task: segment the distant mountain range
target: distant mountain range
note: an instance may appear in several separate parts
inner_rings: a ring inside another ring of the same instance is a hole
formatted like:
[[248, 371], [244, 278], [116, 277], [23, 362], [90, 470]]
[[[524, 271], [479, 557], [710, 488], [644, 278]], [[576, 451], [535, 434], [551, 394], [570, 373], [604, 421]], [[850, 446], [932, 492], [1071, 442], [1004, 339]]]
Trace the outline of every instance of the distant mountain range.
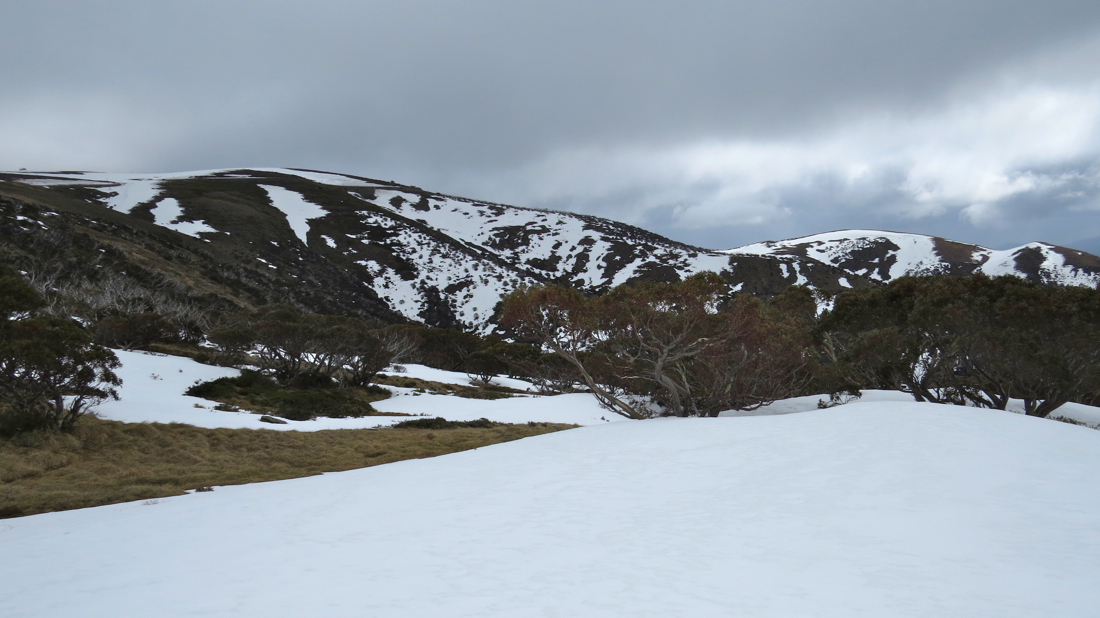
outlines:
[[789, 240], [763, 242], [723, 251], [693, 247], [626, 224], [587, 215], [523, 208], [448, 196], [396, 183], [315, 171], [283, 169], [235, 169], [169, 174], [141, 175], [76, 172], [0, 173], [0, 258], [27, 271], [111, 273], [162, 286], [174, 286], [198, 298], [246, 307], [274, 301], [294, 303], [315, 311], [353, 313], [390, 321], [405, 320], [483, 330], [490, 328], [501, 296], [521, 285], [556, 281], [594, 294], [632, 281], [672, 281], [700, 271], [716, 271], [742, 291], [769, 297], [796, 283], [830, 292], [882, 283], [906, 274], [1010, 274], [1041, 282], [1099, 287], [1100, 257], [1079, 251], [1037, 242], [1003, 252], [925, 235], [850, 229]]

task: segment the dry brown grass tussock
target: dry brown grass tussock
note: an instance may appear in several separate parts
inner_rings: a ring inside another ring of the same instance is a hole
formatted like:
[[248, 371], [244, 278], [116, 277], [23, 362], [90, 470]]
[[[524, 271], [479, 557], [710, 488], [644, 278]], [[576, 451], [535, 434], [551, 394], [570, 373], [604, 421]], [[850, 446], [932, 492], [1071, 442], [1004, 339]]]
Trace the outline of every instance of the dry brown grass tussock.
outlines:
[[207, 429], [179, 424], [129, 424], [84, 417], [73, 434], [38, 433], [0, 441], [0, 518], [178, 495], [200, 487], [279, 480], [372, 466], [408, 459], [431, 457], [571, 428], [561, 424], [498, 425], [488, 428], [465, 428], [436, 430], [406, 429], [333, 430], [309, 432], [233, 429]]

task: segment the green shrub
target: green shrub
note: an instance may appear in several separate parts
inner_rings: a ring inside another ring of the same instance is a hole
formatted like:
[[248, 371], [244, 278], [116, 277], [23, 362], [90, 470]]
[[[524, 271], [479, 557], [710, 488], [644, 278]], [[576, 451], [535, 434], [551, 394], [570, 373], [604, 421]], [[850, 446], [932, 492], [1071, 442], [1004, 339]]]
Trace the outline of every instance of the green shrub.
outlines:
[[12, 435], [36, 429], [55, 429], [70, 431], [79, 417], [100, 402], [117, 397], [115, 389], [122, 382], [112, 371], [121, 365], [113, 352], [95, 343], [79, 323], [72, 319], [36, 313], [44, 304], [34, 290], [16, 271], [0, 266], [0, 435]]
[[127, 315], [119, 315], [106, 317], [98, 321], [94, 327], [95, 342], [105, 346], [129, 350], [134, 349], [143, 349], [156, 342], [172, 342], [180, 340], [179, 330], [161, 315], [153, 312], [144, 312]]
[[484, 418], [472, 421], [450, 421], [440, 417], [435, 418], [424, 418], [400, 422], [391, 427], [398, 429], [424, 429], [435, 430], [450, 429], [473, 428], [485, 429], [500, 425]]
[[[331, 378], [306, 373], [296, 378], [293, 385], [284, 386], [265, 374], [252, 370], [242, 370], [241, 375], [236, 377], [225, 377], [197, 384], [188, 389], [186, 394], [261, 413], [268, 413], [292, 420], [308, 420], [320, 416], [338, 418], [367, 416], [377, 414], [369, 402], [387, 398], [390, 391], [374, 385], [362, 388], [335, 388]], [[311, 375], [315, 375], [314, 379], [306, 379]]]

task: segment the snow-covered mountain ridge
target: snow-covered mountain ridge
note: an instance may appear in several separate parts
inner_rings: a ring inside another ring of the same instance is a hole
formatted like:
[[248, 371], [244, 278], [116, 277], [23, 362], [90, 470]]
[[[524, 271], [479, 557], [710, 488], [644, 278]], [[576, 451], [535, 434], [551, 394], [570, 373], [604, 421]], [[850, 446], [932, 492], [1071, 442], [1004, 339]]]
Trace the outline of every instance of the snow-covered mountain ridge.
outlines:
[[904, 275], [923, 275], [983, 273], [990, 276], [1011, 275], [1046, 283], [1094, 287], [1100, 285], [1100, 258], [1091, 254], [1042, 242], [1033, 242], [1007, 250], [997, 250], [926, 235], [872, 230], [841, 230], [786, 240], [760, 242], [724, 251], [728, 255], [791, 256], [816, 260], [880, 282], [886, 282]]
[[[305, 170], [258, 168], [145, 175], [74, 172], [0, 174], [0, 223], [12, 236], [41, 234], [58, 226], [49, 216], [61, 215], [65, 224], [103, 244], [118, 248], [125, 262], [113, 268], [131, 274], [139, 267], [244, 307], [267, 302], [292, 302], [317, 311], [359, 313], [390, 320], [406, 319], [437, 325], [489, 329], [501, 296], [521, 285], [556, 281], [594, 294], [631, 281], [674, 281], [700, 271], [716, 271], [741, 291], [769, 297], [796, 283], [832, 292], [884, 282], [903, 274], [964, 273], [1012, 274], [1040, 281], [1095, 286], [1100, 282], [1100, 257], [1040, 243], [1002, 252], [927, 236], [886, 232], [846, 231], [717, 251], [690, 246], [629, 225], [586, 215], [515, 207], [444, 195], [392, 182]], [[16, 255], [17, 266], [34, 260]]]

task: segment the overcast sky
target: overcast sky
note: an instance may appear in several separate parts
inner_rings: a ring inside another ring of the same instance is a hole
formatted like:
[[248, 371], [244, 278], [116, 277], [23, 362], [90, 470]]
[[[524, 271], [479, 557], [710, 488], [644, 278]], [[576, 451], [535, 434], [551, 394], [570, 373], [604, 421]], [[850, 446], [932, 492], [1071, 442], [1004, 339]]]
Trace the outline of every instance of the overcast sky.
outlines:
[[1038, 239], [1100, 252], [1100, 3], [1096, 0], [963, 0], [571, 1], [203, 1], [11, 1], [4, 3], [0, 27], [0, 169], [72, 169], [145, 172], [256, 166], [304, 167], [399, 181], [441, 192], [512, 204], [586, 212], [632, 223], [682, 241], [716, 249], [843, 228], [875, 228], [936, 234], [1002, 249]]

